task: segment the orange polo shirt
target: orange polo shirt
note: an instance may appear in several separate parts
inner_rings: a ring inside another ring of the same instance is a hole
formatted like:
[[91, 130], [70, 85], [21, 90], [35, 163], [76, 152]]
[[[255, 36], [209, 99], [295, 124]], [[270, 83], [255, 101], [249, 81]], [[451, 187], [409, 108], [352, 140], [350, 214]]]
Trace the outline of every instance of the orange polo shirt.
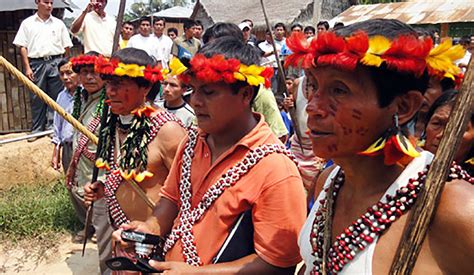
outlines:
[[[306, 202], [304, 188], [296, 165], [287, 157], [281, 154], [272, 153], [259, 162], [233, 186], [226, 189], [223, 193], [210, 207], [193, 228], [198, 254], [204, 264], [210, 264], [221, 247], [240, 214], [247, 210], [252, 209], [252, 217], [254, 228], [254, 244], [256, 252], [262, 259], [273, 265], [281, 267], [287, 267], [295, 265], [301, 260], [297, 243], [298, 235], [306, 218]], [[264, 144], [282, 144], [273, 133], [260, 114], [255, 114], [258, 120], [256, 127], [252, 130], [230, 149], [224, 153], [211, 165], [211, 153], [206, 141], [206, 133], [199, 131], [191, 169], [192, 199], [192, 208], [196, 207], [204, 194], [221, 176], [227, 170], [243, 159], [249, 150]], [[185, 141], [181, 143], [167, 179], [160, 194], [180, 206], [179, 191], [180, 174]], [[166, 261], [185, 261], [182, 252], [181, 240], [178, 240], [174, 247], [167, 252]], [[177, 226], [180, 219], [176, 219], [173, 226]]]

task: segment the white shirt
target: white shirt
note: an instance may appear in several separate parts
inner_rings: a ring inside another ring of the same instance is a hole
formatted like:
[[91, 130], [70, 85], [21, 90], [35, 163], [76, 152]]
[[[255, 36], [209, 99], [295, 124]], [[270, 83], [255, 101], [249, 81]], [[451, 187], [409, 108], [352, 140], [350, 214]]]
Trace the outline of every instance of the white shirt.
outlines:
[[171, 55], [171, 50], [173, 45], [173, 41], [167, 36], [163, 34], [159, 37], [155, 36], [157, 35], [152, 34], [151, 36], [155, 37], [158, 41], [158, 45], [155, 49], [154, 48], [155, 52], [151, 54], [158, 60], [161, 61], [163, 68], [167, 68], [168, 67], [168, 63], [170, 59]]
[[29, 58], [37, 58], [55, 55], [64, 54], [65, 52], [65, 48], [73, 46], [69, 33], [63, 21], [55, 17], [51, 16], [47, 20], [42, 20], [37, 13], [23, 20], [13, 42], [14, 45], [27, 48]]
[[137, 34], [132, 36], [129, 40], [126, 47], [129, 48], [135, 48], [143, 50], [149, 54], [151, 56], [155, 56], [158, 46], [158, 39], [154, 36], [150, 36], [152, 35], [145, 37], [139, 33]]
[[[460, 64], [468, 65], [469, 62], [471, 57], [471, 53], [470, 52], [466, 50], [464, 57], [456, 61], [455, 62], [455, 63], [458, 67], [459, 65]], [[466, 72], [466, 68], [461, 68], [462, 72], [464, 73]]]
[[112, 17], [107, 15], [103, 18], [98, 15], [94, 10], [93, 12], [87, 13], [85, 17], [82, 25], [78, 32], [83, 34], [84, 52], [95, 51], [101, 54], [106, 56], [110, 56], [112, 52], [114, 35], [116, 26], [116, 20]]
[[[310, 274], [314, 266], [315, 257], [312, 254], [313, 250], [310, 241], [310, 234], [315, 217], [316, 212], [320, 205], [319, 201], [327, 196], [325, 191], [321, 191], [316, 200], [300, 233], [298, 244], [300, 249], [300, 253], [305, 263], [306, 267], [305, 274]], [[387, 202], [386, 195], [395, 195], [397, 190], [398, 189], [407, 185], [410, 178], [416, 178], [419, 172], [423, 171], [427, 165], [431, 163], [433, 156], [429, 151], [423, 151], [420, 156], [415, 158], [406, 166], [404, 170], [394, 182], [390, 186], [380, 200], [383, 204]], [[359, 252], [338, 274], [359, 274], [372, 275], [373, 257], [376, 245], [378, 240], [378, 236], [375, 236], [373, 242], [368, 245], [365, 249]], [[323, 190], [329, 187], [333, 179], [341, 167], [337, 166], [330, 174], [325, 182]]]
[[194, 111], [190, 105], [185, 102], [181, 106], [177, 107], [170, 107], [166, 106], [166, 102], [162, 100], [158, 99], [155, 99], [154, 104], [164, 109], [173, 114], [179, 119], [180, 119], [183, 124], [186, 128], [188, 128], [192, 126], [195, 119], [195, 115]]
[[[262, 57], [261, 62], [262, 65], [271, 66], [275, 68], [277, 67], [275, 53], [271, 55], [266, 57]], [[273, 52], [273, 48], [272, 44], [267, 41], [264, 41], [259, 44], [258, 45], [259, 48], [266, 53], [269, 52]], [[278, 55], [280, 52], [283, 46], [286, 42], [285, 38], [284, 37], [281, 41], [275, 39], [275, 44], [277, 51]]]

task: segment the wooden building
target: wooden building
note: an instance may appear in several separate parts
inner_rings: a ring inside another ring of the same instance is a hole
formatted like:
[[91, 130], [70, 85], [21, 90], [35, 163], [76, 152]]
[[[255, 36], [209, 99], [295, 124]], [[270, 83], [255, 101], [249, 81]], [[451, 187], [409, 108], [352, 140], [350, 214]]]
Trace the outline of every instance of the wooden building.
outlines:
[[329, 22], [342, 22], [347, 25], [353, 23], [376, 18], [397, 19], [405, 23], [419, 27], [425, 27], [438, 30], [441, 37], [458, 37], [474, 34], [474, 0], [449, 0], [445, 1], [439, 0], [413, 0], [405, 2], [367, 5], [357, 5], [351, 7], [334, 18]]
[[[5, 70], [1, 65], [0, 68], [0, 134], [29, 131], [31, 127], [31, 117], [29, 95], [30, 97], [30, 91], [12, 75]], [[2, 0], [2, 5], [0, 5], [0, 54], [20, 70], [23, 71], [19, 48], [13, 45], [13, 41], [22, 21], [36, 12], [36, 3], [32, 0]], [[62, 18], [65, 9], [70, 9], [72, 5], [68, 2], [58, 1], [54, 1], [54, 6], [53, 15], [57, 17]]]
[[[266, 10], [271, 27], [278, 22], [282, 22], [286, 25], [288, 32], [292, 24], [299, 23], [304, 26], [311, 25], [316, 26], [314, 21], [329, 20], [349, 7], [353, 4], [354, 0], [341, 0], [337, 1], [333, 0], [268, 0], [264, 1]], [[244, 0], [240, 1], [230, 0], [197, 0], [191, 17], [196, 20], [200, 20], [206, 28], [218, 22], [228, 22], [238, 24], [245, 19], [251, 19], [254, 23], [254, 32], [260, 40], [265, 38], [265, 30], [267, 29], [260, 2], [255, 0]]]

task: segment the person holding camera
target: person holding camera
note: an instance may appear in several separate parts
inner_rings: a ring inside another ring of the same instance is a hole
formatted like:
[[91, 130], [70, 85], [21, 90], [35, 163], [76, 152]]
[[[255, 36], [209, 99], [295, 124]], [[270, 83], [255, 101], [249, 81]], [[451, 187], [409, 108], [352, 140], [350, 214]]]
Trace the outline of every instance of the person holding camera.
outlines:
[[91, 0], [90, 2], [81, 14], [72, 24], [70, 29], [72, 33], [76, 35], [82, 33], [83, 35], [84, 52], [94, 51], [106, 56], [110, 56], [114, 46], [113, 41], [116, 25], [116, 20], [112, 17], [106, 14], [105, 10], [104, 10], [107, 4], [107, 0]]

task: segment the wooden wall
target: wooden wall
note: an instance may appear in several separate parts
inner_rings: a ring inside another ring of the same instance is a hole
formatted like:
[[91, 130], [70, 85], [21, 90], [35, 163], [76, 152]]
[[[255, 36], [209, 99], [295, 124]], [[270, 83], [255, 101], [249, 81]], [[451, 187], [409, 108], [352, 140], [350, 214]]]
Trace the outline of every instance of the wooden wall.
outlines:
[[[14, 76], [9, 73], [0, 65], [0, 133], [7, 133], [25, 131], [31, 130], [31, 117], [29, 95], [30, 92]], [[14, 12], [0, 12], [0, 26], [2, 26], [0, 30], [0, 54], [20, 70], [23, 71], [23, 68], [19, 51], [12, 43], [20, 24], [23, 19], [32, 14], [32, 11], [23, 10]]]

